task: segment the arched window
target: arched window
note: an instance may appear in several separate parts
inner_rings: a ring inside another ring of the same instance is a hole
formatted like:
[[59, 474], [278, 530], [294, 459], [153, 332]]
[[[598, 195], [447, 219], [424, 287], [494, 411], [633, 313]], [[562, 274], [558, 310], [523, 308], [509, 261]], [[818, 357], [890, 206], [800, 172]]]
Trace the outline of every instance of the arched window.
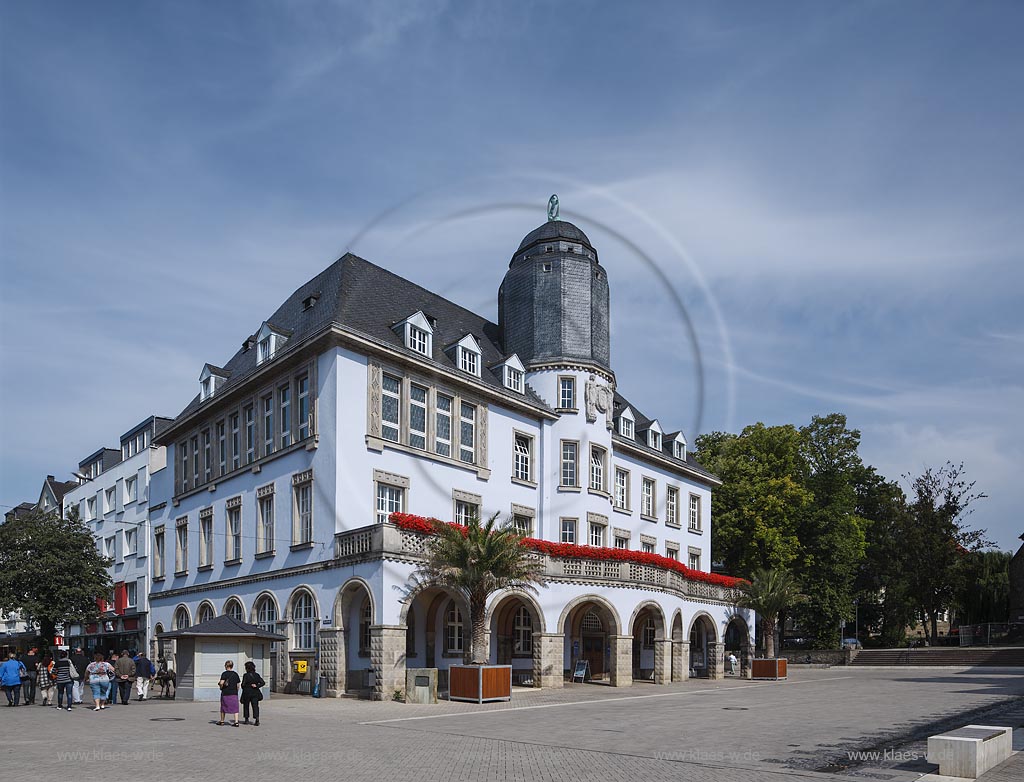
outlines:
[[369, 656], [371, 645], [371, 634], [370, 629], [373, 620], [372, 611], [372, 607], [369, 598], [365, 598], [360, 612], [359, 631], [359, 652], [360, 656]]
[[200, 605], [197, 616], [197, 624], [214, 619], [215, 614], [213, 607], [208, 603], [204, 603]]
[[276, 632], [277, 614], [276, 606], [273, 600], [269, 595], [264, 595], [257, 604], [256, 613], [256, 622], [261, 628], [272, 632]]
[[181, 630], [190, 627], [191, 623], [187, 607], [181, 606], [175, 611], [174, 622], [174, 629]]
[[603, 633], [603, 624], [599, 616], [593, 611], [589, 611], [583, 618], [581, 624], [581, 632], [586, 633]]
[[244, 612], [241, 604], [237, 599], [231, 598], [225, 606], [224, 614], [238, 621], [244, 621]]
[[513, 654], [518, 655], [532, 655], [532, 637], [533, 631], [531, 614], [525, 605], [520, 605], [515, 614], [513, 625]]
[[294, 599], [292, 615], [292, 641], [294, 649], [311, 650], [315, 648], [316, 634], [316, 610], [312, 596], [307, 592], [302, 592]]
[[454, 601], [451, 601], [445, 616], [445, 650], [446, 656], [456, 656], [464, 653], [464, 644], [463, 621], [460, 610]]
[[409, 658], [414, 658], [417, 656], [416, 649], [416, 637], [415, 612], [412, 606], [410, 606], [406, 618], [406, 656]]

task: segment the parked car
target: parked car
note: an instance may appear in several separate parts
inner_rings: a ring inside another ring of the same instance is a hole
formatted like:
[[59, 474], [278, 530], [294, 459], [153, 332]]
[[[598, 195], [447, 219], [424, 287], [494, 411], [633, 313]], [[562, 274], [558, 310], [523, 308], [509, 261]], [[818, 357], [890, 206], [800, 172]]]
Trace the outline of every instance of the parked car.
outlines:
[[863, 648], [859, 640], [855, 638], [843, 638], [841, 644], [843, 649], [856, 649], [858, 650]]

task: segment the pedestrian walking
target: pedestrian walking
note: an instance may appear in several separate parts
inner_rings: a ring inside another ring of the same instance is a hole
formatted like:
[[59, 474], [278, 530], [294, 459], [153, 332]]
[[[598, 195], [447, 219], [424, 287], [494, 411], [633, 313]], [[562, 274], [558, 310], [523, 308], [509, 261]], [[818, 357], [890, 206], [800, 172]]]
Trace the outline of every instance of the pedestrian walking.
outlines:
[[23, 699], [26, 704], [34, 704], [36, 697], [36, 691], [39, 659], [38, 648], [33, 646], [26, 655], [21, 659], [26, 669], [26, 675], [22, 677]]
[[10, 652], [6, 661], [0, 665], [0, 683], [7, 697], [9, 707], [19, 705], [22, 685], [22, 673], [25, 669], [24, 664], [19, 661], [15, 652]]
[[51, 705], [51, 697], [53, 690], [55, 676], [52, 672], [54, 662], [48, 653], [37, 666], [37, 691], [41, 699], [41, 705], [45, 707]]
[[109, 685], [106, 698], [108, 706], [116, 705], [117, 696], [117, 682], [115, 668], [117, 662], [119, 658], [118, 652], [112, 651], [109, 656], [108, 662], [110, 666], [109, 675]]
[[249, 724], [250, 708], [251, 707], [256, 726], [260, 726], [260, 713], [259, 702], [263, 699], [261, 688], [267, 684], [257, 672], [254, 662], [248, 660], [244, 666], [245, 672], [242, 678], [240, 696], [245, 724]]
[[239, 676], [233, 669], [233, 661], [229, 660], [225, 662], [225, 670], [221, 675], [218, 684], [221, 690], [220, 707], [220, 721], [216, 724], [225, 725], [225, 715], [233, 715], [233, 726], [239, 726], [238, 716], [239, 710], [239, 688], [241, 681]]
[[[73, 692], [73, 683], [77, 673], [72, 664], [67, 650], [61, 650], [54, 664], [55, 683], [57, 691], [57, 709], [72, 710]], [[67, 700], [66, 708], [64, 704], [64, 698], [66, 694]]]
[[103, 652], [95, 652], [94, 661], [88, 665], [86, 670], [95, 705], [93, 711], [99, 711], [106, 708], [104, 701], [109, 697], [109, 690], [114, 672], [113, 666], [104, 660]]
[[131, 698], [131, 690], [136, 678], [136, 665], [128, 651], [124, 649], [114, 666], [118, 690], [111, 698], [112, 706], [117, 700], [117, 695], [119, 692], [122, 705], [129, 705]]
[[78, 675], [73, 684], [74, 705], [83, 703], [83, 691], [86, 685], [86, 669], [90, 661], [83, 652], [82, 647], [76, 647], [70, 658], [75, 668]]
[[135, 662], [135, 668], [137, 700], [142, 701], [147, 700], [150, 685], [156, 671], [152, 663], [146, 656], [144, 652], [140, 652]]

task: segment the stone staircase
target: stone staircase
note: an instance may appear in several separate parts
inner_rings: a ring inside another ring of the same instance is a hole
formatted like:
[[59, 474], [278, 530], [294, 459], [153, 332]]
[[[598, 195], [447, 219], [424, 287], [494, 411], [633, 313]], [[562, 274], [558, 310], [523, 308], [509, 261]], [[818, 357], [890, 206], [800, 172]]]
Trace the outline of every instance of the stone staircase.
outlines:
[[860, 650], [855, 653], [850, 664], [856, 666], [955, 666], [1024, 667], [1024, 647], [995, 648], [979, 647], [936, 647], [932, 648], [898, 649], [876, 649]]

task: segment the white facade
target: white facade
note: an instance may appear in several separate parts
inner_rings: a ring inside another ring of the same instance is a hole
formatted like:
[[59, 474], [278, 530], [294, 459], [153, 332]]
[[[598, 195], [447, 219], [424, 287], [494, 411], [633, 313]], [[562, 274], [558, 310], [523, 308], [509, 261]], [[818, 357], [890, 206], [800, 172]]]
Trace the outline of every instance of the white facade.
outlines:
[[[276, 688], [308, 692], [311, 674], [295, 674], [296, 662], [326, 675], [329, 694], [374, 687], [380, 698], [403, 686], [405, 667], [436, 667], [444, 671], [468, 650], [470, 622], [458, 598], [433, 589], [410, 592], [423, 537], [385, 523], [392, 511], [457, 520], [469, 513], [513, 518], [535, 539], [646, 551], [710, 571], [711, 492], [718, 480], [687, 460], [624, 435], [612, 399], [616, 378], [599, 365], [567, 361], [525, 366], [515, 355], [465, 357], [461, 350], [480, 351], [484, 333], [443, 338], [445, 308], [414, 303], [386, 324], [395, 340], [375, 339], [339, 320], [313, 334], [302, 331], [304, 313], [316, 308], [333, 267], [300, 289], [260, 331], [280, 340], [266, 350], [252, 337], [221, 373], [223, 381], [194, 400], [161, 438], [167, 449], [166, 467], [153, 470], [149, 519], [152, 531], [150, 622], [156, 634], [228, 612], [283, 633], [272, 674]], [[495, 595], [490, 610], [492, 661], [511, 662], [521, 683], [558, 687], [577, 660], [587, 658], [593, 675], [623, 686], [635, 677], [666, 681], [697, 675], [719, 676], [729, 626], [736, 653], [752, 657], [753, 615], [733, 608], [728, 590], [655, 565], [551, 557], [547, 562], [549, 585], [534, 596]]]

